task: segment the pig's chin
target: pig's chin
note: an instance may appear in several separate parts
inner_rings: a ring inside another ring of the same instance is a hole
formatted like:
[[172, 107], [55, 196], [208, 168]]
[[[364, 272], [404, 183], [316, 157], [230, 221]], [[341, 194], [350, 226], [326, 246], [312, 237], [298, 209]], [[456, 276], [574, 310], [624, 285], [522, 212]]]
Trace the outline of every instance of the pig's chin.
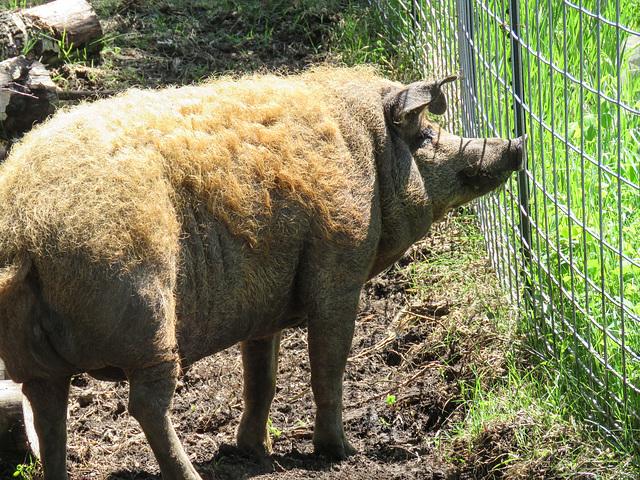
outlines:
[[459, 173], [459, 178], [463, 188], [468, 194], [468, 200], [461, 203], [466, 203], [478, 197], [500, 188], [506, 183], [510, 176], [510, 172], [503, 172], [495, 173], [483, 172], [469, 177], [464, 171]]
[[453, 210], [458, 208], [486, 194], [499, 191], [506, 183], [509, 178], [509, 173], [501, 173], [493, 176], [484, 175], [480, 177], [475, 177], [478, 181], [474, 182], [472, 178], [467, 177], [463, 182], [463, 187], [466, 194], [464, 194], [450, 205], [448, 211]]
[[494, 192], [494, 193], [502, 188], [506, 184], [510, 177], [511, 172], [507, 173], [502, 172], [493, 177], [493, 185], [488, 188], [485, 193], [489, 193]]

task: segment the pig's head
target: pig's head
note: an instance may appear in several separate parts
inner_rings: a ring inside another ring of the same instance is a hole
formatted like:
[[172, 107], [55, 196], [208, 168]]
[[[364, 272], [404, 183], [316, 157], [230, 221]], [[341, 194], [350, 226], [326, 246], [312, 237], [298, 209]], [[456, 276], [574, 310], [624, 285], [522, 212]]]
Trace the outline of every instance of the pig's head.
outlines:
[[476, 139], [464, 138], [448, 133], [423, 115], [427, 110], [433, 114], [443, 114], [446, 110], [446, 98], [442, 90], [443, 85], [455, 80], [455, 75], [437, 81], [417, 82], [408, 85], [404, 90], [390, 94], [385, 103], [385, 112], [389, 123], [409, 150], [423, 181], [426, 195], [432, 206], [432, 221], [439, 221], [451, 209], [462, 205], [503, 185], [512, 173], [522, 167], [525, 137], [509, 140], [494, 138], [482, 138]]

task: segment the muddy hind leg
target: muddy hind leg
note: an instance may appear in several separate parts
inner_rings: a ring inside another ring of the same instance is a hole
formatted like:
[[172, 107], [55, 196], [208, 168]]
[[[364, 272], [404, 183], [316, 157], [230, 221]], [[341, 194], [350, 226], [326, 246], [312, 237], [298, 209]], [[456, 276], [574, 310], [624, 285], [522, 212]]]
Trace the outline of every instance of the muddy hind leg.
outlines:
[[34, 424], [40, 447], [40, 455], [45, 479], [50, 480], [67, 480], [66, 461], [66, 429], [67, 411], [70, 377], [55, 379], [39, 379], [25, 382], [22, 387], [23, 393], [30, 402], [34, 417]]
[[246, 452], [262, 456], [272, 453], [267, 423], [271, 404], [275, 394], [278, 359], [278, 354], [281, 336], [280, 332], [271, 336], [246, 341], [241, 343], [244, 373], [244, 389], [243, 393], [244, 405], [244, 410], [237, 435], [238, 447]]
[[179, 370], [177, 360], [138, 370], [127, 372], [130, 384], [129, 410], [131, 414], [140, 424], [159, 464], [162, 474], [163, 480], [202, 480], [187, 457], [171, 423], [170, 416], [170, 407], [176, 384], [176, 376]]

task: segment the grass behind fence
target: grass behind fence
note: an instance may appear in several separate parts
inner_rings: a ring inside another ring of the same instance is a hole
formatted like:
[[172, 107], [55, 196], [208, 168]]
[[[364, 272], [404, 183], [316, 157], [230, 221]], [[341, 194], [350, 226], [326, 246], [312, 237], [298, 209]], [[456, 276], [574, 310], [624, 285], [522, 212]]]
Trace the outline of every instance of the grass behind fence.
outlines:
[[[523, 211], [515, 181], [497, 198], [483, 203], [483, 217], [488, 243], [504, 281], [513, 288], [518, 301], [529, 309], [531, 339], [558, 360], [566, 378], [566, 388], [573, 394], [581, 393], [589, 415], [600, 427], [637, 442], [640, 421], [640, 197], [640, 74], [629, 67], [629, 60], [634, 54], [627, 39], [640, 29], [640, 1], [621, 4], [612, 1], [520, 0], [518, 25], [512, 25], [508, 0], [491, 0], [468, 2], [433, 2], [426, 0], [386, 0], [379, 5], [396, 16], [394, 31], [416, 63], [446, 69], [458, 64], [458, 54], [440, 45], [461, 42], [469, 54], [461, 53], [467, 101], [462, 107], [467, 135], [514, 137], [512, 39], [517, 38], [522, 54], [523, 90], [521, 100], [529, 141], [527, 178], [529, 211]], [[523, 222], [530, 222], [532, 235], [524, 239], [519, 230]], [[416, 29], [416, 23], [427, 21], [433, 26]], [[422, 47], [420, 42], [436, 45], [436, 50]], [[450, 25], [457, 17], [464, 25]]]
[[[597, 2], [583, 2], [581, 6], [557, 1], [525, 1], [520, 4], [520, 44], [522, 49], [524, 88], [522, 97], [530, 140], [529, 156], [530, 210], [528, 214], [533, 231], [529, 246], [532, 262], [526, 271], [526, 283], [532, 286], [533, 328], [544, 347], [556, 356], [573, 374], [581, 392], [603, 428], [618, 431], [632, 439], [639, 426], [640, 387], [640, 240], [638, 223], [640, 210], [639, 155], [638, 78], [629, 71], [628, 58], [633, 53], [625, 50], [624, 45], [640, 16], [637, 6], [624, 6], [625, 19], [614, 2], [607, 3], [607, 10], [598, 10]], [[475, 35], [484, 78], [495, 78], [479, 86], [492, 101], [481, 103], [480, 131], [504, 134], [509, 132], [509, 115], [494, 115], [498, 111], [508, 112], [513, 100], [510, 31], [505, 2], [494, 1], [476, 5]], [[505, 198], [499, 217], [509, 218], [510, 201]]]

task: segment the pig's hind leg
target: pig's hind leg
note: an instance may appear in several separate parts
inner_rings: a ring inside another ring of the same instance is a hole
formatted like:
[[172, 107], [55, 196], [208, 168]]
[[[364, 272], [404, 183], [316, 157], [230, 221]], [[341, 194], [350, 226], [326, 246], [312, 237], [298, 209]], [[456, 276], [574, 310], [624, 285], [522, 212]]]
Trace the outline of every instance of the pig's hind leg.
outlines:
[[244, 378], [244, 389], [243, 394], [244, 410], [237, 435], [238, 448], [249, 453], [264, 456], [272, 453], [270, 440], [267, 425], [270, 407], [276, 391], [276, 379], [281, 332], [274, 335], [245, 341], [241, 345], [242, 351]]
[[139, 340], [135, 349], [138, 361], [131, 360], [130, 367], [124, 369], [130, 383], [129, 402], [129, 411], [141, 426], [158, 462], [164, 480], [200, 480], [201, 478], [189, 460], [175, 432], [170, 419], [170, 409], [180, 368], [180, 364], [174, 327], [175, 323], [175, 307], [170, 285], [164, 284], [162, 280], [152, 278], [141, 282], [136, 289], [127, 312], [130, 325], [138, 325], [142, 327], [129, 335]]
[[70, 377], [63, 378], [30, 380], [24, 383], [22, 389], [25, 396], [30, 402], [34, 417], [34, 425], [38, 438], [40, 450], [40, 455], [44, 473], [44, 477], [48, 480], [67, 480], [66, 461], [66, 424]]
[[175, 376], [170, 371], [178, 367], [167, 362], [162, 364], [128, 373], [130, 384], [129, 410], [132, 415], [140, 424], [159, 464], [164, 480], [202, 480], [186, 455], [171, 423], [169, 412], [176, 382]]

